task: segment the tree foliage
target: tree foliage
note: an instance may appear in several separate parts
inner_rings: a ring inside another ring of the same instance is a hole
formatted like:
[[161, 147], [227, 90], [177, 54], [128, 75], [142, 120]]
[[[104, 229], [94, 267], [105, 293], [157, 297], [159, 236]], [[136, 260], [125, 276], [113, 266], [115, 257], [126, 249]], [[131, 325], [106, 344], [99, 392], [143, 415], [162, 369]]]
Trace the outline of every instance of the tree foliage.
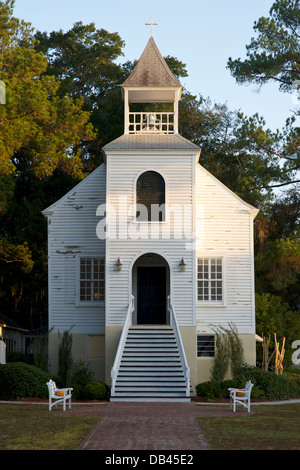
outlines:
[[[285, 127], [279, 132], [275, 141], [265, 142], [264, 147], [276, 160], [277, 156], [281, 175], [277, 179], [267, 182], [268, 187], [286, 187], [290, 188], [284, 195], [263, 205], [262, 210], [255, 223], [256, 233], [256, 289], [258, 294], [256, 315], [258, 327], [264, 326], [264, 333], [276, 331], [289, 339], [296, 339], [300, 331], [291, 331], [289, 323], [294, 326], [300, 323], [298, 312], [300, 299], [300, 250], [299, 237], [300, 203], [298, 190], [300, 163], [300, 129], [296, 124], [296, 117], [300, 115], [300, 7], [299, 0], [278, 0], [273, 3], [268, 17], [261, 17], [254, 24], [255, 36], [246, 47], [246, 59], [228, 59], [228, 67], [238, 84], [255, 84], [259, 86], [272, 82], [278, 83], [281, 91], [293, 94], [294, 108], [291, 115], [287, 118]], [[264, 317], [266, 324], [262, 323]]]
[[274, 81], [278, 83], [281, 90], [291, 92], [293, 83], [300, 78], [300, 60], [299, 56], [300, 44], [300, 17], [299, 0], [276, 0], [271, 8], [269, 17], [262, 17], [255, 21], [253, 30], [258, 34], [255, 38], [252, 38], [250, 44], [246, 46], [247, 56], [245, 60], [229, 58], [228, 67], [238, 83], [255, 83], [259, 85], [264, 84], [270, 81]]
[[258, 207], [262, 206], [263, 202], [272, 195], [271, 186], [276, 182], [282, 181], [282, 171], [279, 164], [279, 157], [270, 150], [271, 146], [276, 146], [279, 138], [278, 134], [266, 129], [264, 119], [256, 114], [251, 117], [247, 117], [243, 113], [229, 110], [226, 104], [213, 103], [210, 99], [206, 99], [202, 96], [198, 99], [185, 91], [180, 104], [179, 123], [180, 133], [201, 147], [200, 163], [233, 191], [248, 202]]
[[13, 17], [13, 0], [7, 0], [0, 3], [0, 63], [1, 79], [6, 83], [6, 105], [1, 107], [0, 126], [0, 175], [6, 175], [13, 174], [16, 170], [15, 159], [18, 159], [18, 154], [26, 155], [38, 177], [43, 177], [52, 174], [55, 168], [60, 167], [66, 172], [82, 178], [84, 175], [78, 144], [81, 140], [91, 138], [91, 126], [88, 122], [90, 115], [82, 110], [83, 99], [73, 99], [66, 95], [60, 98], [58, 94], [59, 85], [53, 76], [46, 75], [47, 63], [46, 57], [35, 49], [36, 42], [30, 25]]
[[256, 330], [259, 335], [267, 337], [270, 336], [270, 347], [274, 348], [274, 334], [275, 332], [278, 338], [286, 337], [287, 341], [286, 346], [290, 349], [292, 341], [299, 338], [300, 330], [300, 318], [299, 311], [295, 311], [291, 310], [289, 303], [284, 301], [281, 296], [265, 292], [266, 293], [256, 294]]
[[269, 17], [261, 17], [253, 24], [256, 35], [246, 47], [246, 60], [229, 58], [228, 67], [238, 84], [254, 83], [260, 86], [270, 82], [277, 82], [281, 91], [292, 93], [296, 92], [296, 102], [292, 116], [287, 119], [286, 125], [281, 134], [281, 145], [277, 149], [270, 147], [275, 154], [282, 159], [283, 167], [283, 180], [276, 186], [282, 186], [295, 182], [299, 182], [300, 158], [300, 128], [295, 125], [295, 117], [300, 115], [300, 108], [299, 104], [300, 93], [300, 7], [299, 0], [276, 0], [269, 11]]

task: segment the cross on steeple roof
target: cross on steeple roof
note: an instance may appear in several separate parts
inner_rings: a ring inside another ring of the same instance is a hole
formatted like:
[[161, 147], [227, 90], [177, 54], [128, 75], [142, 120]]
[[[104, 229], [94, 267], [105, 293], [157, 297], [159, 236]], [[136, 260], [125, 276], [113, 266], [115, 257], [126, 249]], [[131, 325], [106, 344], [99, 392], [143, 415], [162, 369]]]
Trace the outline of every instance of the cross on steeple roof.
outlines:
[[150, 18], [150, 22], [149, 23], [145, 23], [145, 25], [150, 25], [150, 36], [154, 35], [152, 33], [152, 27], [153, 25], [157, 25], [159, 23], [152, 22], [152, 18]]

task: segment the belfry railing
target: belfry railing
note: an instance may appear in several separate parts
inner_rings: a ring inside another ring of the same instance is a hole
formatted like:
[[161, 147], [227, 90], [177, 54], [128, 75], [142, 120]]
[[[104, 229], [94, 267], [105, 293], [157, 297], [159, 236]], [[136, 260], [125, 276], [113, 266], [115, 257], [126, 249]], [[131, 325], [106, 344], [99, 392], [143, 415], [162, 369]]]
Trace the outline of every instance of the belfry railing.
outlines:
[[129, 134], [150, 134], [154, 133], [163, 134], [175, 134], [175, 121], [174, 119], [175, 113], [173, 112], [156, 113], [150, 112], [129, 112], [129, 116], [128, 129]]

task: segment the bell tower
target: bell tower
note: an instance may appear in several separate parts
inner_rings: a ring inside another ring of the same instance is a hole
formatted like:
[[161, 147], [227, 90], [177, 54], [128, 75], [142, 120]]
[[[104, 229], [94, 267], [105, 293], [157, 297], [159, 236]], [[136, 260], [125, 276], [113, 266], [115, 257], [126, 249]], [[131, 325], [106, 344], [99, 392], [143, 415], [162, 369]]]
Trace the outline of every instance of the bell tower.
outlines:
[[[151, 328], [155, 325], [161, 325], [165, 328], [173, 328], [175, 315], [178, 328], [183, 328], [188, 351], [188, 362], [195, 363], [196, 339], [195, 327], [196, 315], [195, 236], [195, 163], [199, 158], [200, 148], [179, 134], [178, 123], [178, 110], [182, 92], [181, 84], [171, 71], [151, 35], [137, 63], [121, 87], [124, 104], [124, 133], [103, 147], [106, 169], [106, 200], [107, 208], [105, 222], [108, 228], [105, 239], [106, 281], [105, 316], [106, 374], [112, 370], [112, 382], [116, 383], [117, 373], [114, 364], [118, 364], [120, 357], [117, 352], [120, 335], [124, 338], [130, 325], [134, 328]], [[189, 381], [189, 366], [185, 367], [187, 384]], [[107, 384], [111, 380], [108, 375]]]
[[[146, 24], [151, 26], [151, 36], [137, 64], [129, 76], [122, 85], [122, 91], [124, 102], [124, 134], [178, 134], [178, 104], [181, 98], [182, 87], [180, 83], [172, 73], [157, 47], [152, 35], [152, 26], [158, 23], [153, 23], [151, 18], [151, 22]], [[169, 105], [167, 110], [158, 112], [154, 111], [146, 112], [138, 111], [133, 112], [129, 107], [134, 103], [146, 104], [155, 103], [172, 103], [172, 112]]]

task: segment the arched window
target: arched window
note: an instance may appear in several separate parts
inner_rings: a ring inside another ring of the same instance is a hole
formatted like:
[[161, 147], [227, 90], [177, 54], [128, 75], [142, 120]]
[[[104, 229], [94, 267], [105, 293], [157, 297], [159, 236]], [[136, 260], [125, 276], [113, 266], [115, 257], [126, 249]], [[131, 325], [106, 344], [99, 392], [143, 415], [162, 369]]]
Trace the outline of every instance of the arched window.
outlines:
[[138, 221], [165, 221], [165, 182], [163, 177], [158, 173], [154, 171], [147, 171], [140, 175], [137, 181], [136, 188], [136, 217]]

